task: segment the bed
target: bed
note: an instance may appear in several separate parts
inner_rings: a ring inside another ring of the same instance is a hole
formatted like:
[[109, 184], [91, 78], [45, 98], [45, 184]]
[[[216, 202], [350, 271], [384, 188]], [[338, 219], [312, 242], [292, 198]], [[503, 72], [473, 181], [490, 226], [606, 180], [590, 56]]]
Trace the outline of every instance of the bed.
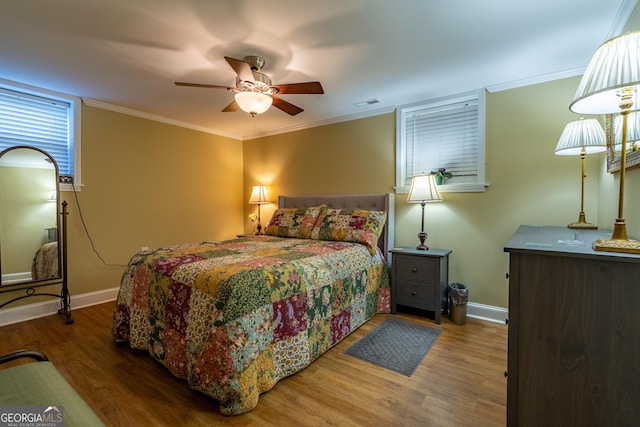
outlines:
[[45, 280], [59, 277], [58, 245], [57, 241], [44, 243], [38, 250], [35, 255], [32, 264], [32, 280]]
[[280, 380], [303, 369], [378, 312], [390, 312], [390, 291], [388, 269], [388, 250], [393, 241], [393, 194], [369, 194], [364, 195], [308, 196], [280, 196], [278, 206], [266, 229], [267, 236], [247, 236], [232, 240], [181, 245], [138, 253], [132, 257], [123, 275], [114, 313], [112, 335], [115, 342], [128, 342], [131, 348], [146, 350], [176, 376], [186, 379], [190, 387], [219, 401], [221, 414], [232, 415], [248, 412], [257, 405], [260, 394], [269, 390]]

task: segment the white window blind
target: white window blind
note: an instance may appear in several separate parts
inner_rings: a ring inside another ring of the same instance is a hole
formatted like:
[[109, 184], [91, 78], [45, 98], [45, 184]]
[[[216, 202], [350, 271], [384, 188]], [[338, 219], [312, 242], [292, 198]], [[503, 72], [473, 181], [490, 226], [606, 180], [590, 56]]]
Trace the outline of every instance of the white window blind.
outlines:
[[446, 180], [444, 185], [440, 186], [440, 191], [484, 191], [484, 98], [478, 91], [473, 94], [446, 98], [402, 107], [398, 109], [398, 162], [397, 185], [401, 190], [410, 186], [412, 177], [424, 173], [434, 172], [442, 168], [453, 174], [453, 178]]
[[39, 148], [49, 153], [58, 163], [61, 182], [71, 182], [74, 175], [73, 107], [70, 102], [20, 92], [0, 87], [0, 151], [16, 145], [26, 145]]

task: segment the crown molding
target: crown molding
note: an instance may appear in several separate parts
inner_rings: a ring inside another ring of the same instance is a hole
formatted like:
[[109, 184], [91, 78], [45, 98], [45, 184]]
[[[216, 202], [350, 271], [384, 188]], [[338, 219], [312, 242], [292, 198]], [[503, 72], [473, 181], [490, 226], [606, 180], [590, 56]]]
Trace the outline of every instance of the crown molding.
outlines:
[[88, 106], [116, 112], [141, 118], [164, 123], [203, 132], [238, 140], [248, 140], [306, 129], [331, 124], [375, 116], [395, 111], [395, 106], [378, 109], [363, 113], [348, 115], [310, 123], [277, 129], [270, 131], [242, 136], [225, 134], [215, 130], [194, 125], [189, 123], [147, 113], [91, 99], [87, 98], [82, 98], [82, 102]]
[[83, 104], [93, 107], [116, 112], [141, 118], [185, 128], [234, 139], [242, 139], [235, 135], [225, 134], [215, 130], [172, 119], [143, 112], [91, 99], [87, 98], [82, 98]]
[[605, 41], [622, 34], [627, 23], [637, 4], [637, 0], [624, 0], [620, 7], [616, 16], [611, 26], [606, 40]]
[[581, 76], [584, 72], [586, 68], [586, 67], [577, 68], [560, 72], [553, 73], [530, 77], [523, 79], [487, 86], [486, 90], [491, 93], [523, 87], [541, 83], [544, 83], [571, 77]]
[[347, 115], [319, 121], [283, 128], [243, 136], [242, 140], [258, 139], [258, 138], [307, 129], [332, 124], [370, 117], [376, 116], [395, 111], [396, 106], [391, 106], [362, 113]]

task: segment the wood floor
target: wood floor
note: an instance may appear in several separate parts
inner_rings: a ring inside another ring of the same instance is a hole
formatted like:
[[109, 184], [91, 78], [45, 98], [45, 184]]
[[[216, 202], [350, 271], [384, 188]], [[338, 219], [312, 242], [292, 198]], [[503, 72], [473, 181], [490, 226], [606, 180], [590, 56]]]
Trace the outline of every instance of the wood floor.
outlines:
[[220, 415], [217, 402], [202, 394], [190, 390], [184, 380], [177, 379], [145, 352], [111, 342], [110, 332], [113, 303], [106, 303], [73, 311], [74, 324], [66, 325], [60, 316], [51, 316], [0, 328], [0, 354], [22, 348], [39, 350], [45, 353], [64, 376], [108, 426], [431, 426], [506, 426], [506, 404], [507, 326], [469, 318], [466, 325], [453, 325], [445, 315], [441, 325], [435, 325], [432, 319], [420, 312], [401, 312], [396, 317], [442, 329], [442, 334], [413, 375], [409, 377], [384, 369], [344, 354], [345, 350], [389, 316], [379, 314], [301, 372], [282, 380], [270, 391], [261, 396], [258, 406], [247, 414], [229, 417]]

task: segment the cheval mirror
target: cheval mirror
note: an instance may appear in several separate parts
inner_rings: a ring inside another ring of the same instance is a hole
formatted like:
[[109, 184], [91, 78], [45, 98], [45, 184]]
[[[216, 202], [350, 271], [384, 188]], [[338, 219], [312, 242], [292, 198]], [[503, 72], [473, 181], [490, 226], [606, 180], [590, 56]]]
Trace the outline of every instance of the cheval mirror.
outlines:
[[[65, 315], [66, 324], [72, 323], [69, 294], [67, 284], [67, 246], [66, 231], [67, 201], [60, 203], [59, 178], [58, 165], [52, 156], [40, 149], [26, 146], [14, 146], [0, 152], [0, 309], [16, 301], [31, 297], [42, 296], [61, 298], [61, 307], [57, 313]], [[58, 285], [62, 285], [59, 293], [53, 293]]]

